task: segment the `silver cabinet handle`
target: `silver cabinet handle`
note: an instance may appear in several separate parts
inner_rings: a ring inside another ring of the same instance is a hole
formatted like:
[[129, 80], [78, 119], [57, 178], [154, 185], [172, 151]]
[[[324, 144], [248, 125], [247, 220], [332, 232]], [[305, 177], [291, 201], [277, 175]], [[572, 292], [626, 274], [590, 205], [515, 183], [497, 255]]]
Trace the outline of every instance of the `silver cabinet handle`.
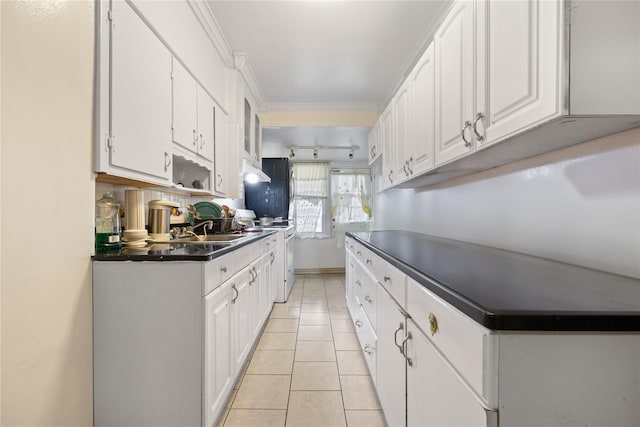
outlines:
[[373, 303], [373, 299], [367, 294], [364, 298], [365, 300], [371, 304]]
[[365, 351], [368, 355], [372, 355], [374, 352], [375, 348], [367, 344], [364, 348], [364, 353]]
[[[412, 338], [411, 332], [409, 331], [404, 339], [401, 344], [402, 346], [403, 349], [405, 344], [405, 343]], [[406, 355], [406, 354], [403, 350], [402, 354], [405, 358], [407, 360], [407, 364], [410, 366], [412, 366], [412, 359]]]
[[275, 260], [275, 256], [273, 252], [270, 255], [271, 260], [270, 263], [271, 264], [273, 264]]
[[390, 171], [388, 175], [388, 180], [389, 178], [390, 183], [393, 183], [393, 180], [391, 176], [393, 172], [394, 171]]
[[400, 323], [398, 328], [394, 333], [394, 343], [399, 350], [402, 355], [404, 356], [403, 346], [397, 343], [397, 333], [405, 329], [403, 323]]
[[205, 144], [204, 143], [204, 139], [203, 134], [200, 134], [200, 146], [201, 150], [203, 148]]
[[402, 168], [406, 176], [409, 176], [409, 172], [407, 170], [407, 163], [409, 162], [405, 161], [405, 163]]
[[356, 319], [355, 324], [358, 328], [362, 327], [363, 323], [361, 320], [357, 320]]
[[232, 298], [232, 303], [235, 304], [237, 299], [239, 295], [239, 293], [234, 283], [232, 286], [232, 288], [235, 292], [236, 296]]
[[385, 282], [388, 282], [392, 279], [388, 276], [384, 276], [384, 278], [383, 278]]
[[407, 169], [408, 169], [410, 174], [412, 175], [413, 174], [413, 170], [411, 166], [413, 162], [413, 158], [411, 156], [409, 160], [407, 163]]
[[358, 280], [357, 279], [355, 283], [357, 284], [357, 285], [361, 287], [362, 285], [362, 283]]
[[371, 265], [372, 263], [371, 259], [367, 258], [366, 260], [366, 264], [367, 264]]
[[357, 255], [360, 256], [361, 255], [361, 251], [357, 251]]
[[222, 266], [220, 269], [220, 270], [222, 273], [226, 273], [227, 272], [227, 268], [226, 266]]
[[197, 133], [196, 129], [193, 129], [193, 146], [196, 147], [197, 145]]
[[464, 126], [461, 131], [461, 136], [465, 144], [464, 144], [467, 148], [471, 147], [471, 142], [466, 139], [465, 134], [466, 129], [471, 127], [472, 125], [473, 124], [469, 121], [465, 121]]
[[477, 130], [477, 124], [480, 120], [484, 118], [484, 115], [480, 112], [478, 112], [475, 119], [473, 123], [473, 132], [475, 133], [477, 141], [482, 141], [484, 140], [484, 136], [479, 134], [479, 132]]
[[168, 152], [165, 152], [164, 155], [165, 155], [165, 159], [164, 170], [167, 171], [171, 164], [171, 157]]

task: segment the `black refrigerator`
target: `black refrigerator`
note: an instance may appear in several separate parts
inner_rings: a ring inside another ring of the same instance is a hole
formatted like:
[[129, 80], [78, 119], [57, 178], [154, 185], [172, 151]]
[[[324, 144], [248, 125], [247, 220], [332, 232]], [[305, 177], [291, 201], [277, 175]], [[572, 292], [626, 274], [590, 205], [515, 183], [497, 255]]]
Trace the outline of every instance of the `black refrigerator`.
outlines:
[[265, 216], [280, 217], [284, 220], [288, 220], [290, 191], [289, 176], [289, 163], [288, 158], [262, 158], [262, 169], [265, 174], [271, 178], [271, 182], [260, 182], [252, 184], [245, 182], [245, 207], [254, 211], [257, 218]]

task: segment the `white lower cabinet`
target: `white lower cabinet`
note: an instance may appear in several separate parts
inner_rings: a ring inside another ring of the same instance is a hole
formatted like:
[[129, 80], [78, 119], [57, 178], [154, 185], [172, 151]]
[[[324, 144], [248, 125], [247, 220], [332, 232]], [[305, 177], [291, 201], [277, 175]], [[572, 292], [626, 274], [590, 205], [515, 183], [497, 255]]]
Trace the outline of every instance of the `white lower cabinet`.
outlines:
[[128, 261], [94, 261], [93, 267], [94, 397], [94, 426], [130, 427], [146, 425], [215, 426], [232, 392], [234, 383], [241, 373], [248, 356], [271, 309], [273, 300], [268, 296], [270, 284], [263, 266], [269, 254], [264, 254], [261, 240], [209, 261], [134, 262]]
[[405, 315], [396, 303], [379, 283], [377, 289], [377, 373], [376, 386], [380, 402], [389, 427], [405, 426], [406, 416], [406, 394], [402, 392], [406, 389], [406, 378], [407, 374], [403, 349], [403, 344], [406, 334], [406, 328]]
[[204, 373], [204, 403], [205, 407], [204, 418], [204, 426], [213, 426], [218, 412], [224, 405], [226, 397], [233, 386], [234, 374], [236, 370], [232, 354], [232, 287], [232, 283], [227, 283], [204, 297], [205, 327], [205, 345], [204, 350], [205, 354]]
[[[346, 284], [347, 300], [388, 426], [454, 427], [540, 426], [640, 426], [640, 395], [639, 334], [619, 332], [525, 331], [505, 331], [488, 329], [354, 239], [347, 236]], [[370, 321], [369, 306], [361, 299], [368, 295], [372, 281], [375, 285], [375, 323]]]
[[246, 267], [242, 272], [231, 279], [231, 288], [233, 292], [231, 301], [233, 305], [232, 310], [232, 327], [234, 332], [233, 347], [235, 370], [241, 370], [251, 348], [251, 337], [254, 331], [252, 319], [255, 314], [253, 309], [255, 304], [250, 272], [250, 267]]
[[474, 394], [459, 377], [429, 340], [416, 326], [410, 318], [408, 324], [409, 338], [406, 347], [406, 353], [409, 361], [407, 365], [407, 425], [412, 426], [437, 427], [456, 427], [467, 426], [471, 427], [490, 426], [497, 426], [497, 412], [486, 410], [479, 402]]

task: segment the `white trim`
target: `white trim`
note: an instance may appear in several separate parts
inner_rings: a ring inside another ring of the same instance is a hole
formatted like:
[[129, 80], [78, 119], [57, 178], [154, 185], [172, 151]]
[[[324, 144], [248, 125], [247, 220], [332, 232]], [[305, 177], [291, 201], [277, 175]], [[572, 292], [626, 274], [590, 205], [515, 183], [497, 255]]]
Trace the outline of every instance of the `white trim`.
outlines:
[[207, 2], [195, 0], [186, 0], [192, 11], [198, 20], [216, 50], [224, 61], [225, 65], [232, 68], [234, 63], [233, 58], [233, 52], [216, 19]]
[[377, 103], [266, 103], [264, 106], [264, 110], [268, 112], [333, 112], [337, 111], [352, 112], [374, 112], [378, 113], [382, 111], [383, 104]]
[[263, 109], [265, 104], [265, 97], [252, 69], [250, 63], [248, 54], [243, 52], [233, 53], [234, 64], [234, 68], [238, 70], [246, 86], [252, 94], [255, 101], [257, 110], [259, 111]]

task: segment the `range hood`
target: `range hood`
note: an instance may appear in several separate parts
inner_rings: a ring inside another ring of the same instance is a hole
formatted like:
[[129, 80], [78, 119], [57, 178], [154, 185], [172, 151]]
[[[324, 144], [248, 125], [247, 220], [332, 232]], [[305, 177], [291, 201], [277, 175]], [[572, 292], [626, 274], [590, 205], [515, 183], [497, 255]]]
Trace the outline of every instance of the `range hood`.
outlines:
[[248, 160], [243, 158], [242, 163], [242, 168], [243, 180], [250, 183], [261, 182], [271, 182], [271, 178], [268, 176], [261, 170], [249, 164]]

